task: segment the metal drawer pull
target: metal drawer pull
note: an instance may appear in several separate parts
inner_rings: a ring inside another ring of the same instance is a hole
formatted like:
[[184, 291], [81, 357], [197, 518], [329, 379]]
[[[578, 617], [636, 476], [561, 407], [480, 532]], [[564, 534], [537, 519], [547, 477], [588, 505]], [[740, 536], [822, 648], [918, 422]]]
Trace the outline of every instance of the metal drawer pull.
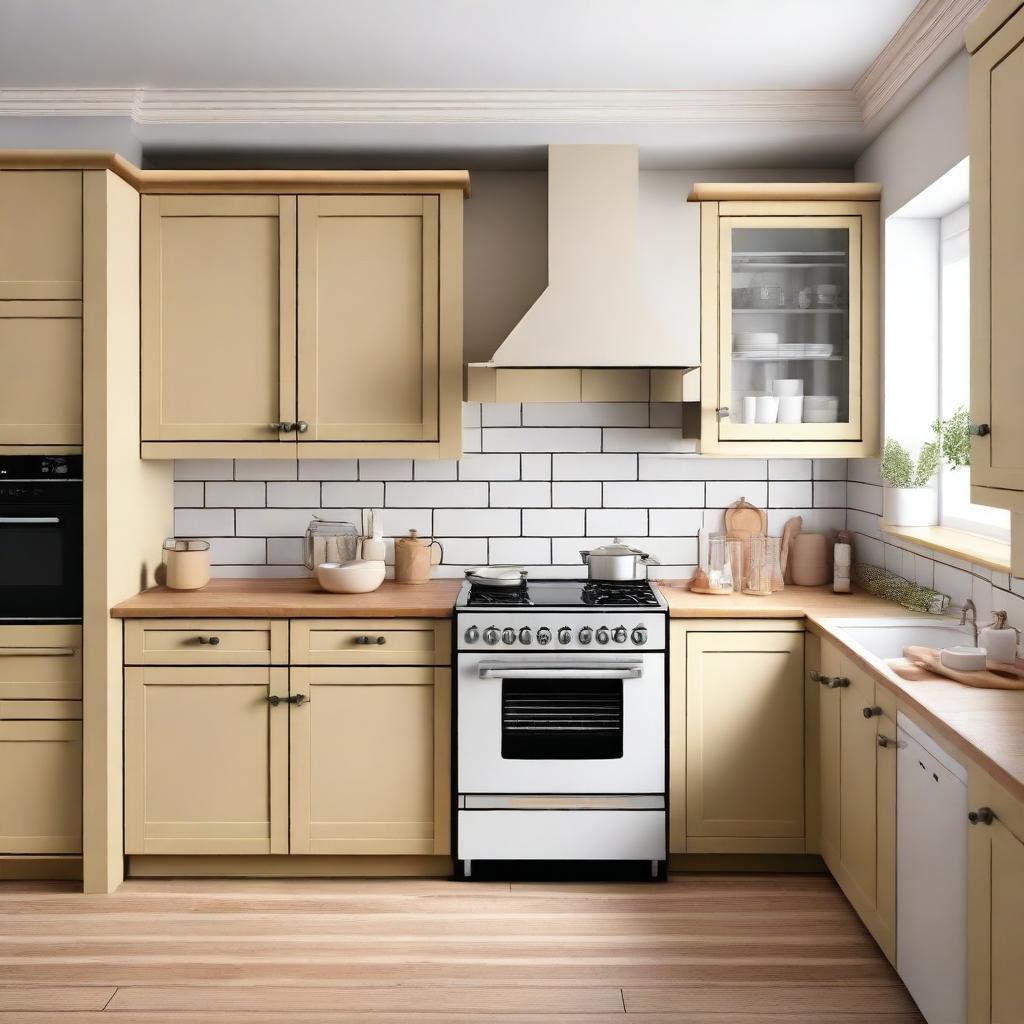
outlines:
[[266, 699], [273, 707], [277, 707], [282, 703], [293, 704], [300, 707], [306, 700], [305, 694], [299, 693], [292, 696], [285, 697], [281, 697], [277, 695], [269, 695]]
[[201, 645], [218, 646], [221, 641], [219, 636], [213, 636], [207, 637], [199, 636], [198, 641]]
[[968, 819], [971, 824], [976, 824], [991, 825], [995, 819], [995, 815], [991, 808], [984, 806], [975, 811], [968, 812]]
[[60, 523], [59, 517], [29, 517], [5, 516], [0, 518], [0, 525], [56, 525]]
[[881, 716], [883, 713], [882, 707], [877, 706], [865, 707], [862, 712], [865, 719], [869, 719], [876, 716]]
[[877, 745], [881, 748], [887, 748], [892, 747], [897, 748], [901, 745], [898, 740], [889, 737], [883, 734], [878, 734], [877, 739]]
[[845, 688], [850, 686], [849, 679], [839, 676], [829, 676], [823, 675], [813, 669], [810, 673], [811, 680], [829, 688]]
[[270, 429], [277, 432], [283, 432], [287, 433], [296, 430], [296, 423], [288, 421], [280, 421], [269, 424]]
[[72, 657], [77, 653], [75, 649], [69, 648], [45, 648], [12, 647], [8, 648], [0, 648], [0, 657]]
[[386, 644], [386, 636], [379, 636], [373, 637], [366, 635], [356, 636], [355, 642], [360, 645], [369, 645], [373, 644], [378, 645], [382, 645]]
[[643, 663], [639, 658], [615, 662], [604, 661], [545, 664], [535, 660], [528, 664], [487, 660], [480, 662], [479, 677], [483, 679], [635, 679], [643, 676]]

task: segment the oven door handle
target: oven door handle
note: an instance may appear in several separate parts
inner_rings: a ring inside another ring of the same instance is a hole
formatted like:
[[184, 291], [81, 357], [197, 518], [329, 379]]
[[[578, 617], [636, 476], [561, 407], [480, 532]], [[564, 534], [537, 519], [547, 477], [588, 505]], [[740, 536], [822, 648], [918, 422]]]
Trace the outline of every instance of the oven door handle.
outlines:
[[579, 662], [556, 664], [530, 664], [519, 661], [502, 662], [491, 660], [480, 662], [479, 677], [485, 679], [637, 679], [643, 676], [643, 662], [639, 658], [620, 661], [601, 660], [589, 663]]
[[59, 517], [0, 517], [0, 525], [24, 525], [28, 524], [35, 525], [56, 525], [60, 523]]

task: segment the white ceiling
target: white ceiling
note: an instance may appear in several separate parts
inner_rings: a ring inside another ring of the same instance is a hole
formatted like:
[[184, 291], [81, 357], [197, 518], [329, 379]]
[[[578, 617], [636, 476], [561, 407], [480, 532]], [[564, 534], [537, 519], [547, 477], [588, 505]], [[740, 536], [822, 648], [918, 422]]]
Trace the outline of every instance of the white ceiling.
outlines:
[[[891, 104], [890, 81], [906, 93], [921, 50], [948, 60], [966, 11], [983, 0], [536, 0], [0, 0], [0, 147], [114, 147], [134, 159], [195, 164], [200, 153], [213, 163], [295, 161], [373, 165], [543, 166], [544, 147], [552, 142], [627, 142], [639, 144], [645, 167], [848, 167], [884, 121], [865, 117], [864, 88]], [[896, 34], [885, 59], [871, 65]], [[948, 49], [935, 54], [939, 38]]]
[[0, 13], [0, 87], [97, 86], [185, 88], [706, 89], [850, 89], [915, 6], [915, 0], [173, 0], [4, 0]]

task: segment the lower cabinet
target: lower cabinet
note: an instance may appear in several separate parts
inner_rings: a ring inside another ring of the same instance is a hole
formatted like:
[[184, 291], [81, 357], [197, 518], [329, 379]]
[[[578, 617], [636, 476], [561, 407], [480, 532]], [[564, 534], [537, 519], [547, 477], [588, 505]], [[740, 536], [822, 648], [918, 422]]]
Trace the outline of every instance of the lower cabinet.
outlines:
[[971, 806], [975, 814], [983, 807], [990, 813], [980, 815], [968, 831], [968, 1024], [1017, 1024], [1024, 1019], [1024, 971], [1020, 970], [1024, 914], [1024, 808], [988, 779], [972, 771], [970, 777]]
[[304, 694], [304, 702], [291, 708], [291, 852], [321, 854], [446, 854], [450, 852], [450, 673], [447, 668], [411, 667], [292, 668], [292, 692]]
[[896, 709], [894, 696], [826, 641], [821, 649], [819, 708], [821, 823], [821, 852], [830, 870], [890, 961], [895, 961]]
[[[671, 849], [695, 853], [803, 853], [805, 849], [804, 696], [804, 633], [793, 627], [767, 631], [695, 628], [673, 625], [673, 659], [685, 656], [685, 679], [680, 679], [678, 662], [674, 664], [671, 700], [676, 711], [672, 722], [679, 730], [678, 701], [685, 699], [685, 790], [679, 784], [679, 762], [674, 763], [671, 799], [676, 802], [685, 792], [685, 845], [674, 834]], [[679, 822], [677, 806], [672, 819]]]
[[[224, 622], [182, 620], [177, 626], [172, 654], [183, 664], [142, 664], [125, 668], [125, 851], [129, 854], [278, 854], [447, 855], [450, 851], [450, 667], [433, 665], [224, 665], [224, 658], [249, 656], [252, 643], [222, 654]], [[309, 658], [302, 642], [310, 623], [292, 622], [292, 659]], [[140, 660], [170, 656], [135, 639], [127, 650]], [[447, 651], [431, 643], [407, 658], [448, 660]], [[391, 633], [377, 631], [385, 640], [371, 645], [380, 659], [397, 657], [388, 650]], [[272, 635], [277, 626], [252, 622], [252, 636]], [[362, 634], [354, 634], [353, 649], [361, 652], [368, 647]], [[404, 636], [402, 619], [388, 624], [394, 634]], [[234, 631], [243, 634], [248, 620], [235, 620]], [[151, 627], [129, 622], [131, 634]], [[337, 658], [347, 658], [347, 643]]]

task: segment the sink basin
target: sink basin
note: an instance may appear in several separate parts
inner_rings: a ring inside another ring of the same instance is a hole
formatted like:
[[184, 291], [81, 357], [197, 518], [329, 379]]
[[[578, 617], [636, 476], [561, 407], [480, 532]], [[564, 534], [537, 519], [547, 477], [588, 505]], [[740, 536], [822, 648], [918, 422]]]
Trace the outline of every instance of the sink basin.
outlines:
[[899, 619], [864, 619], [830, 620], [829, 625], [840, 630], [843, 635], [880, 660], [902, 657], [905, 646], [917, 645], [939, 649], [960, 645], [973, 645], [973, 634], [969, 627], [961, 627], [957, 619], [939, 618], [926, 620], [918, 618]]

